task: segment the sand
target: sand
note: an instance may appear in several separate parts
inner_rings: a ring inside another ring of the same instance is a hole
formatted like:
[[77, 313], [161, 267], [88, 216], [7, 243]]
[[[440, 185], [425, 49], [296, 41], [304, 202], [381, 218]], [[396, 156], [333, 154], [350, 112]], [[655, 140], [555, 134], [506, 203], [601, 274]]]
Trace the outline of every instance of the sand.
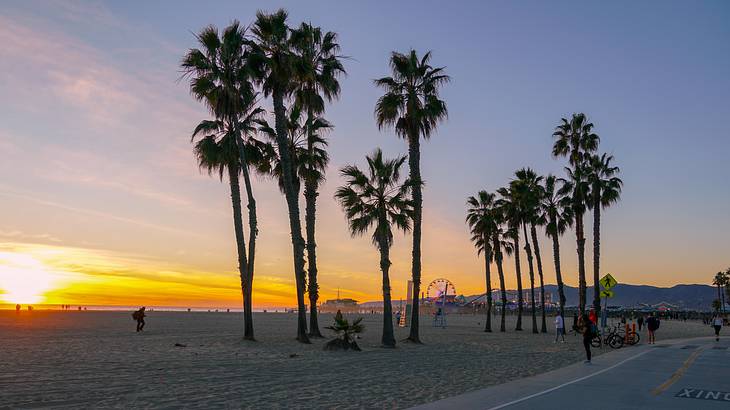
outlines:
[[[365, 314], [366, 331], [359, 342], [363, 352], [326, 352], [321, 349], [326, 340], [315, 340], [310, 346], [295, 342], [295, 314], [259, 313], [254, 316], [258, 342], [243, 342], [241, 313], [149, 312], [145, 332], [136, 334], [130, 312], [58, 312], [37, 310], [33, 312], [0, 311], [0, 407], [30, 407], [131, 408], [167, 407], [280, 408], [404, 408], [550, 370], [583, 360], [583, 349], [579, 337], [569, 336], [566, 343], [553, 344], [554, 334], [532, 335], [530, 318], [525, 321], [525, 332], [514, 332], [514, 317], [508, 318], [508, 333], [483, 333], [484, 316], [449, 315], [447, 329], [433, 328], [429, 318], [422, 318], [423, 345], [400, 343], [396, 349], [379, 348], [382, 316]], [[700, 323], [663, 321], [658, 333], [658, 339], [709, 335], [710, 329]], [[397, 340], [407, 337], [407, 329], [396, 329]], [[332, 315], [323, 315], [321, 323], [329, 325]]]

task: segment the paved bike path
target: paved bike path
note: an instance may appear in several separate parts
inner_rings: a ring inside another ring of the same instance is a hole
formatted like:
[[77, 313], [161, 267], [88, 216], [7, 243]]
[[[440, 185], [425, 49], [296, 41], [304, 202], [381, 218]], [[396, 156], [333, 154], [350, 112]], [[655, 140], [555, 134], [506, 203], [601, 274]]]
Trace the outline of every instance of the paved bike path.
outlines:
[[592, 364], [580, 363], [540, 375], [510, 382], [416, 407], [418, 409], [561, 409], [572, 408], [609, 409], [645, 409], [649, 408], [674, 409], [730, 409], [730, 338], [716, 343], [714, 338], [695, 338], [624, 348], [595, 357]]

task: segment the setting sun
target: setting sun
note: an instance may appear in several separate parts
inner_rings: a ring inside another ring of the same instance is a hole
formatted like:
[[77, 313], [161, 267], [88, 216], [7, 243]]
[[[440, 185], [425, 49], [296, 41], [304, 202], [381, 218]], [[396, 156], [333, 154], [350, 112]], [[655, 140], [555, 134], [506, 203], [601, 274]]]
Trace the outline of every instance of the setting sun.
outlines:
[[45, 292], [52, 290], [58, 281], [58, 277], [41, 262], [29, 255], [19, 254], [4, 252], [0, 252], [0, 295], [0, 299], [8, 303], [24, 303], [31, 304], [45, 302]]

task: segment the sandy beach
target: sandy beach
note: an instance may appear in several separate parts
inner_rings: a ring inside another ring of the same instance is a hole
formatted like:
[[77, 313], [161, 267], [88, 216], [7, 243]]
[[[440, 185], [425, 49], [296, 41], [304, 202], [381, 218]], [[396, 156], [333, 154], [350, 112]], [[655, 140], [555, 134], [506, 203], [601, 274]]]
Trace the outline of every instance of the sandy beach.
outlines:
[[[295, 314], [259, 313], [254, 316], [258, 342], [243, 342], [241, 313], [149, 312], [146, 331], [137, 335], [129, 312], [67, 312], [47, 311], [21, 312], [1, 311], [0, 316], [0, 404], [8, 408], [31, 407], [137, 408], [144, 407], [308, 408], [404, 408], [554, 369], [583, 360], [583, 350], [579, 337], [569, 336], [566, 343], [553, 344], [553, 333], [535, 335], [530, 332], [532, 322], [526, 317], [524, 332], [514, 332], [514, 317], [509, 317], [507, 333], [483, 333], [484, 316], [450, 315], [446, 329], [432, 327], [429, 318], [423, 317], [422, 334], [425, 345], [399, 343], [396, 349], [379, 348], [381, 315], [365, 315], [366, 331], [359, 342], [363, 352], [326, 352], [321, 349], [326, 339], [306, 345], [295, 342]], [[657, 339], [709, 335], [709, 329], [700, 323], [663, 321]], [[408, 329], [396, 329], [397, 340], [405, 338]], [[331, 315], [322, 315], [321, 324], [331, 323]]]

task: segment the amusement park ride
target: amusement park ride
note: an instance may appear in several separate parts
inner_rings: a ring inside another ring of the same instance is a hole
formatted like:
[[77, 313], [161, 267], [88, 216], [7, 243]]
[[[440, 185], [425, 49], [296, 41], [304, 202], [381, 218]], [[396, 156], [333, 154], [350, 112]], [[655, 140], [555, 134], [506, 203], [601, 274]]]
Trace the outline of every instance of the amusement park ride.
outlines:
[[434, 280], [428, 285], [426, 295], [423, 303], [443, 307], [457, 304], [457, 295], [455, 287], [453, 283], [447, 279], [443, 278], [439, 278]]

